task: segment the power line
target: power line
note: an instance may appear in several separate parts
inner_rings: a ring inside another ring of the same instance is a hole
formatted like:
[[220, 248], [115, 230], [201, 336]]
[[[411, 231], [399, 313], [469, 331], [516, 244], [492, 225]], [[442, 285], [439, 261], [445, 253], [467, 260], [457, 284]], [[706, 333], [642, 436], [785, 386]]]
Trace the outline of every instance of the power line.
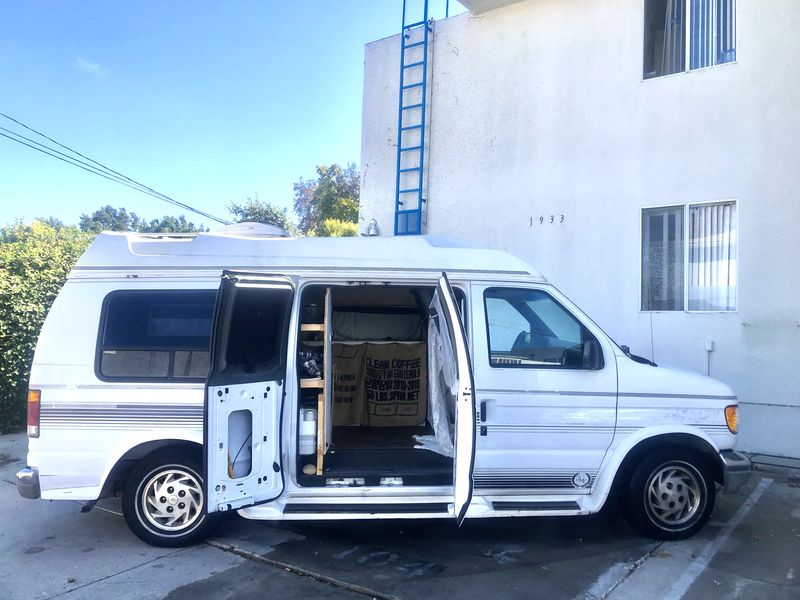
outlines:
[[[222, 224], [228, 224], [229, 222], [170, 197], [147, 186], [91, 158], [39, 131], [0, 111], [1, 116], [11, 121], [68, 151], [100, 167], [99, 169], [43, 144], [4, 128], [0, 128], [20, 138], [47, 149], [46, 151], [31, 145], [20, 140], [1, 133], [0, 135], [87, 171], [141, 192], [171, 204], [200, 215]], [[66, 158], [60, 158], [57, 154]]]
[[[0, 136], [4, 137], [50, 156], [57, 159], [87, 171], [154, 197], [163, 200], [160, 196], [144, 188], [128, 183], [125, 177], [110, 174], [95, 167], [88, 163], [75, 158], [6, 128], [0, 126], [0, 131], [4, 131], [14, 137], [1, 133]], [[33, 144], [38, 147], [31, 146]]]
[[184, 203], [178, 201], [120, 173], [101, 163], [91, 158], [86, 156], [74, 149], [61, 143], [49, 136], [4, 113], [0, 112], [0, 115], [14, 122], [28, 130], [81, 157], [99, 166], [104, 170], [130, 182], [144, 189], [169, 203], [197, 213], [227, 225], [228, 222], [196, 209]]
[[[0, 131], [4, 131], [14, 137], [9, 138], [9, 135], [0, 134], [3, 136], [23, 144], [35, 150], [42, 148], [46, 150], [45, 154], [58, 158], [59, 157], [53, 155], [58, 155], [62, 157], [71, 164], [79, 163], [95, 174], [106, 176], [108, 173], [94, 167], [87, 162], [82, 161], [38, 142], [4, 127], [0, 127]], [[107, 178], [113, 179], [121, 182], [125, 180], [121, 177], [115, 176], [108, 176]], [[35, 148], [29, 145], [32, 144], [40, 148]]]
[[[45, 150], [10, 136], [4, 133], [0, 133], [0, 136], [4, 137], [42, 153], [50, 156], [73, 166], [77, 167], [90, 173], [98, 175], [104, 178], [121, 184], [146, 194], [162, 200], [158, 195], [154, 194], [116, 178], [114, 178], [98, 170], [79, 164], [79, 162], [69, 158], [63, 158], [55, 153], [56, 151], [51, 149]], [[214, 218], [210, 216], [208, 218]]]
[[[228, 224], [228, 222], [215, 216], [200, 210], [196, 209], [185, 203], [178, 201], [120, 173], [101, 163], [84, 155], [70, 147], [63, 144], [41, 132], [4, 113], [0, 112], [0, 115], [14, 122], [28, 130], [81, 157], [99, 166], [105, 171], [117, 177], [104, 177], [122, 184], [174, 205], [196, 213], [223, 224]], [[68, 156], [71, 160], [75, 160], [89, 167], [83, 169], [91, 172], [100, 171], [77, 159]], [[34, 143], [64, 156], [67, 156], [47, 146], [35, 142]], [[127, 184], [119, 179], [123, 179], [135, 185]], [[13, 134], [27, 139], [30, 139], [15, 133]]]

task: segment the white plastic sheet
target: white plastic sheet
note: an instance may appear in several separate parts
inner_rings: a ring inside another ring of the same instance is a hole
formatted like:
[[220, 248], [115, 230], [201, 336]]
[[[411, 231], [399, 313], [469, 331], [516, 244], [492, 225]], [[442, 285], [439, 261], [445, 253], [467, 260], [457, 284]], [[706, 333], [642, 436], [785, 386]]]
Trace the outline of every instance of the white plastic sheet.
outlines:
[[444, 312], [437, 293], [433, 297], [429, 307], [430, 311], [428, 330], [428, 357], [429, 399], [427, 411], [427, 417], [434, 431], [434, 435], [414, 436], [417, 443], [415, 447], [432, 451], [450, 457], [454, 456], [453, 430], [455, 403], [455, 397], [458, 389], [455, 356], [444, 318]]

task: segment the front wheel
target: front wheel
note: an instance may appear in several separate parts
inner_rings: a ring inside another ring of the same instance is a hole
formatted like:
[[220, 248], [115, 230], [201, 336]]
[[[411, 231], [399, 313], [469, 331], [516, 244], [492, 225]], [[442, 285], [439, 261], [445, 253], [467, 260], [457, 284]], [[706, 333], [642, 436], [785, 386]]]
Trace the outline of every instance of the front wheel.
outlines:
[[190, 453], [182, 451], [155, 455], [147, 458], [137, 464], [126, 483], [123, 496], [123, 514], [128, 525], [137, 537], [149, 544], [161, 547], [179, 547], [192, 545], [206, 538], [216, 525], [216, 520], [206, 514], [201, 472], [202, 466], [198, 457]]
[[701, 529], [709, 518], [714, 507], [716, 490], [713, 478], [709, 475], [708, 468], [698, 455], [687, 451], [666, 449], [655, 452], [643, 460], [634, 471], [623, 497], [623, 508], [628, 521], [644, 535], [663, 540], [676, 540], [688, 538]]

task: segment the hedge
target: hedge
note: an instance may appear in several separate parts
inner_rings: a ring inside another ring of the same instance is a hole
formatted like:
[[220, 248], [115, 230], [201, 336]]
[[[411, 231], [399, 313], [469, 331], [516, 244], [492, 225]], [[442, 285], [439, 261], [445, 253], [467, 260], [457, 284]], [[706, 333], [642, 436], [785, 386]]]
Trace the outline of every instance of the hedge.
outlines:
[[0, 229], [0, 434], [21, 430], [25, 425], [27, 385], [36, 342], [46, 314], [72, 267], [93, 238], [93, 234], [82, 232], [75, 227], [55, 227], [38, 221], [28, 225], [18, 224]]

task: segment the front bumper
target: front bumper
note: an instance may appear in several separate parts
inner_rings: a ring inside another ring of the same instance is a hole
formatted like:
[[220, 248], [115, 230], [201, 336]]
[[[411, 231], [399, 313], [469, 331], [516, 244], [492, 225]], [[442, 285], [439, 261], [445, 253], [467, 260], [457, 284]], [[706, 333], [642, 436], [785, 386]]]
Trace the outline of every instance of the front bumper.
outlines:
[[38, 470], [36, 468], [26, 467], [17, 472], [17, 488], [20, 495], [25, 498], [32, 499], [38, 499], [41, 495]]
[[723, 462], [723, 476], [724, 480], [723, 487], [723, 492], [726, 494], [736, 493], [749, 478], [752, 467], [750, 459], [737, 451], [721, 451], [720, 456]]

